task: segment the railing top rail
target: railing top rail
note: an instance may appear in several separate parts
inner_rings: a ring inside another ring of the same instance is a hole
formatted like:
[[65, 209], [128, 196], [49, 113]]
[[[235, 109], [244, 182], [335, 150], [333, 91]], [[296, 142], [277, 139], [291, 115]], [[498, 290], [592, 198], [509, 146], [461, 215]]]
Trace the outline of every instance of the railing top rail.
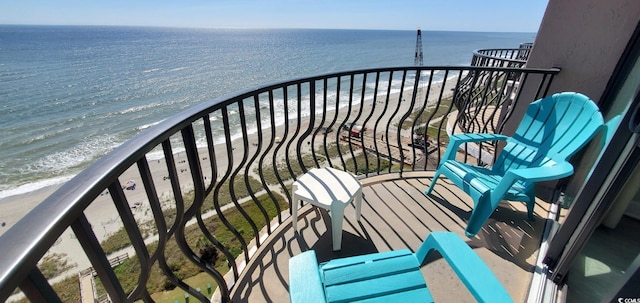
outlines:
[[499, 55], [502, 53], [513, 53], [521, 51], [524, 52], [530, 52], [531, 48], [524, 47], [522, 48], [514, 48], [492, 49], [480, 49], [473, 51], [473, 56], [476, 57], [489, 58], [493, 59], [520, 63], [524, 64], [527, 60], [520, 59]]
[[60, 236], [83, 212], [93, 200], [129, 168], [164, 141], [187, 127], [195, 121], [204, 117], [208, 114], [235, 102], [272, 90], [308, 82], [353, 75], [377, 73], [390, 73], [402, 71], [419, 71], [442, 70], [466, 72], [481, 71], [522, 72], [554, 75], [558, 73], [560, 69], [519, 68], [464, 66], [430, 66], [412, 67], [397, 67], [365, 69], [332, 73], [311, 77], [305, 77], [287, 81], [267, 84], [228, 94], [197, 105], [170, 117], [158, 124], [143, 131], [100, 159], [63, 185], [30, 212], [0, 237], [0, 241], [5, 244], [0, 245], [0, 299], [7, 298], [31, 270], [33, 265], [37, 263]]

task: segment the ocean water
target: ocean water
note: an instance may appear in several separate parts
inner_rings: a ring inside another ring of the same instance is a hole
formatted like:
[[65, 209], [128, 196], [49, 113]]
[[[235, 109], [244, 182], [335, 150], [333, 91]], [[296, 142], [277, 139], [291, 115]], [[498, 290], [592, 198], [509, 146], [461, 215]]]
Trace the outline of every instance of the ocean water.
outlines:
[[[347, 30], [246, 30], [56, 26], [18, 26], [0, 25], [0, 199], [68, 180], [83, 169], [139, 132], [158, 123], [164, 119], [196, 104], [236, 91], [267, 83], [339, 71], [367, 68], [413, 65], [417, 31]], [[513, 48], [524, 42], [533, 42], [535, 33], [422, 32], [425, 65], [469, 65], [473, 50], [485, 48]]]

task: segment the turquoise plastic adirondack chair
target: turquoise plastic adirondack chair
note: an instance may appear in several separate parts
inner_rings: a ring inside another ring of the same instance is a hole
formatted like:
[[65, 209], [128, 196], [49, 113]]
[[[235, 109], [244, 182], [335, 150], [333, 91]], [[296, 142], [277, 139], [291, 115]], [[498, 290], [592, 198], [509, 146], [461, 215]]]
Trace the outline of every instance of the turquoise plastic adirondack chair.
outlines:
[[[603, 118], [596, 104], [586, 96], [578, 93], [565, 92], [546, 97], [530, 104], [526, 114], [512, 137], [498, 134], [463, 134], [453, 135], [431, 183], [425, 193], [430, 194], [441, 174], [446, 176], [457, 186], [469, 194], [475, 203], [465, 233], [469, 237], [476, 235], [502, 200], [521, 201], [526, 203], [529, 219], [533, 220], [533, 210], [535, 203], [534, 186], [536, 182], [560, 179], [573, 174], [573, 167], [567, 160], [589, 142], [603, 125]], [[472, 142], [492, 141], [503, 140], [507, 143], [491, 168], [480, 167], [456, 161], [455, 157], [460, 144]]]
[[355, 301], [378, 302], [434, 302], [420, 268], [434, 251], [438, 251], [448, 263], [470, 292], [480, 302], [513, 302], [506, 290], [487, 266], [459, 236], [450, 232], [431, 232], [415, 254], [407, 249], [338, 259], [318, 264], [314, 250], [308, 250], [289, 259], [289, 290], [291, 303], [338, 302], [351, 302]]

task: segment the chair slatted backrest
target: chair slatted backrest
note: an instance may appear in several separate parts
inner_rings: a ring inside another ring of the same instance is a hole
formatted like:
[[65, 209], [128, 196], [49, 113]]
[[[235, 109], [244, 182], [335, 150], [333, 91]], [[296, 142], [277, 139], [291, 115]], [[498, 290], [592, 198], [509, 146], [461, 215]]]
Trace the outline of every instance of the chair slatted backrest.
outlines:
[[495, 173], [503, 174], [508, 170], [529, 167], [537, 167], [550, 165], [557, 160], [566, 160], [589, 142], [595, 135], [603, 123], [603, 118], [596, 104], [586, 96], [578, 93], [559, 93], [536, 101], [530, 104], [522, 120], [513, 136], [507, 140], [507, 144], [496, 160], [492, 168]]

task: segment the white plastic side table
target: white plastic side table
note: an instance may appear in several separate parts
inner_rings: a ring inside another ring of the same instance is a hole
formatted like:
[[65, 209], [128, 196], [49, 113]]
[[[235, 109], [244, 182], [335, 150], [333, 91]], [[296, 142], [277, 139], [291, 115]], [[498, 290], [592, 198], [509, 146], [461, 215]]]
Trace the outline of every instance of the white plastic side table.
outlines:
[[323, 208], [329, 211], [332, 223], [332, 239], [333, 251], [341, 250], [342, 230], [345, 209], [351, 202], [355, 200], [356, 212], [356, 220], [360, 221], [362, 198], [362, 185], [353, 175], [347, 172], [328, 167], [319, 169], [315, 168], [310, 170], [293, 183], [292, 192], [292, 221], [294, 232], [297, 232], [297, 216], [299, 201], [305, 201], [315, 206]]

